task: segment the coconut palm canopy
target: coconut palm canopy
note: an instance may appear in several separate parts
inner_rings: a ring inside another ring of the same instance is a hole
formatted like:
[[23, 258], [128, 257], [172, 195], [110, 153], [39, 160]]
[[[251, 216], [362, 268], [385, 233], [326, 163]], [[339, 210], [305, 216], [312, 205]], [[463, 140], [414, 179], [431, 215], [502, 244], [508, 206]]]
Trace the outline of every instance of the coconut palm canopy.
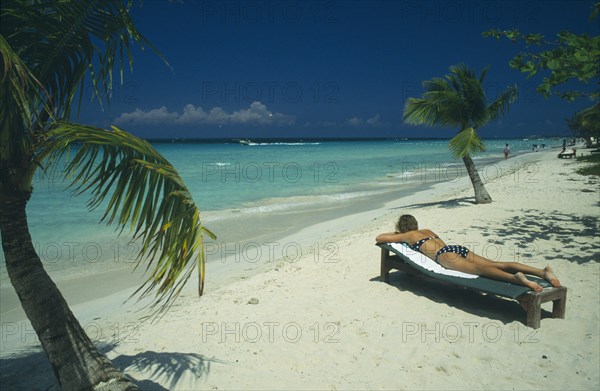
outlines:
[[130, 17], [131, 1], [107, 0], [28, 0], [12, 1], [1, 2], [0, 45], [0, 228], [8, 276], [63, 389], [93, 389], [102, 384], [110, 384], [111, 389], [137, 389], [94, 345], [72, 313], [62, 295], [46, 272], [32, 242], [25, 209], [32, 192], [32, 181], [36, 170], [57, 170], [59, 165], [74, 194], [89, 194], [88, 208], [106, 208], [102, 221], [129, 233], [139, 244], [138, 265], [146, 263], [148, 279], [136, 292], [140, 297], [153, 296], [151, 305], [157, 314], [169, 307], [198, 266], [200, 275], [199, 290], [201, 295], [204, 281], [204, 235], [215, 236], [201, 224], [198, 209], [187, 187], [173, 166], [147, 142], [115, 127], [107, 130], [71, 122], [70, 115], [74, 101], [83, 97], [84, 78], [89, 77], [97, 100], [110, 101], [114, 72], [122, 81], [124, 67], [133, 65], [131, 44], [156, 50], [136, 29]]
[[600, 138], [600, 103], [596, 103], [596, 104], [575, 114], [570, 122], [573, 126], [578, 136], [589, 138], [589, 137]]
[[84, 79], [88, 76], [100, 101], [110, 99], [115, 72], [122, 81], [124, 68], [133, 65], [131, 46], [134, 42], [144, 47], [154, 48], [136, 29], [129, 15], [131, 4], [118, 1], [73, 1], [61, 2], [33, 1], [3, 1], [0, 43], [1, 64], [0, 140], [1, 144], [0, 199], [30, 192], [34, 173], [37, 169], [52, 170], [54, 164], [68, 162], [64, 178], [73, 178], [71, 186], [76, 194], [90, 193], [89, 208], [106, 207], [104, 221], [130, 230], [133, 237], [141, 241], [139, 260], [148, 260], [149, 277], [141, 295], [156, 293], [156, 303], [165, 304], [179, 292], [196, 266], [200, 265], [203, 280], [203, 254], [202, 239], [205, 234], [213, 236], [200, 222], [199, 211], [186, 186], [172, 165], [148, 143], [116, 128], [107, 130], [69, 122], [72, 105], [81, 98]]
[[461, 157], [467, 154], [484, 150], [484, 143], [475, 131], [491, 120], [495, 120], [506, 113], [511, 103], [517, 98], [518, 90], [516, 86], [509, 87], [489, 104], [483, 86], [489, 67], [487, 67], [478, 75], [463, 64], [459, 65], [450, 67], [450, 73], [443, 78], [434, 78], [423, 82], [424, 93], [422, 98], [409, 98], [406, 103], [403, 119], [410, 124], [423, 124], [431, 126], [436, 125], [458, 127], [459, 132], [452, 141], [450, 145], [452, 152], [457, 156]]

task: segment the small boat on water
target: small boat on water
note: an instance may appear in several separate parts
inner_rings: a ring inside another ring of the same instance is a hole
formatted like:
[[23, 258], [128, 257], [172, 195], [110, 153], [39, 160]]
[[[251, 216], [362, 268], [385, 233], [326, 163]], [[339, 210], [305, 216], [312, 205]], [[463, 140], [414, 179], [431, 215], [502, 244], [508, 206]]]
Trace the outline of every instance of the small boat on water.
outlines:
[[253, 143], [248, 139], [239, 139], [238, 142], [243, 145], [249, 145]]

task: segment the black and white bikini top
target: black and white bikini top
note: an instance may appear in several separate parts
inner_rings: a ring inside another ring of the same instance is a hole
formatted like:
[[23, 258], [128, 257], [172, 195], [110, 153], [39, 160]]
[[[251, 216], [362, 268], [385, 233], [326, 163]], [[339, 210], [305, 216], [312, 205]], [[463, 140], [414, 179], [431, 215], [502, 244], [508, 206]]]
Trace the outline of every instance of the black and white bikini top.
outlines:
[[415, 251], [420, 252], [420, 247], [428, 240], [432, 239], [436, 239], [439, 237], [435, 236], [434, 237], [430, 237], [424, 238], [415, 243], [411, 245], [409, 245], [410, 248]]

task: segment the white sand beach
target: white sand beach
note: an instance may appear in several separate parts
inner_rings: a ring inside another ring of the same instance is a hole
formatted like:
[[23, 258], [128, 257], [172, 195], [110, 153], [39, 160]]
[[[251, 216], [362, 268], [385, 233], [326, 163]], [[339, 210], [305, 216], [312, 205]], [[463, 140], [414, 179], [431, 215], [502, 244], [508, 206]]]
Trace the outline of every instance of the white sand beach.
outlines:
[[[263, 254], [264, 271], [221, 286], [209, 283], [220, 271], [209, 269], [207, 293], [198, 300], [195, 283], [191, 283], [169, 312], [156, 323], [140, 321], [145, 314], [133, 302], [121, 303], [131, 292], [130, 288], [102, 298], [72, 305], [77, 317], [114, 363], [147, 390], [175, 389], [276, 390], [325, 389], [329, 390], [402, 389], [594, 390], [600, 388], [599, 316], [600, 280], [600, 240], [598, 235], [600, 208], [600, 179], [574, 173], [580, 162], [556, 158], [556, 152], [550, 150], [515, 157], [488, 167], [483, 176], [494, 203], [475, 206], [470, 182], [466, 178], [433, 184], [431, 189], [388, 203], [384, 207], [354, 214], [306, 229], [277, 243], [277, 250], [289, 243], [313, 243], [291, 256], [292, 261]], [[563, 285], [568, 288], [566, 319], [550, 319], [551, 302], [545, 304], [540, 328], [536, 330], [524, 326], [525, 314], [518, 303], [444, 286], [392, 271], [390, 285], [379, 281], [379, 248], [373, 244], [376, 234], [392, 231], [400, 213], [414, 214], [421, 226], [432, 229], [448, 243], [463, 243], [491, 259], [522, 262], [539, 268], [550, 264]], [[14, 321], [2, 323], [2, 389], [58, 389], [51, 368], [35, 343], [35, 335], [26, 321]]]

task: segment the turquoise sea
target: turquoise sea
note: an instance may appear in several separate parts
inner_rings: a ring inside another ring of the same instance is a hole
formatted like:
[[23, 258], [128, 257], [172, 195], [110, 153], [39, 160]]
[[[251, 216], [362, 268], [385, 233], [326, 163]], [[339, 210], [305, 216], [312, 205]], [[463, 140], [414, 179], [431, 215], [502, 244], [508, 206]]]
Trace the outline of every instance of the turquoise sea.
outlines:
[[[237, 242], [263, 236], [275, 237], [328, 218], [353, 210], [351, 205], [363, 201], [362, 208], [369, 207], [365, 200], [383, 200], [385, 195], [396, 197], [435, 182], [453, 180], [466, 174], [461, 160], [451, 157], [447, 140], [328, 141], [258, 141], [246, 146], [234, 141], [228, 143], [164, 142], [154, 144], [157, 149], [168, 158], [184, 178], [202, 212], [202, 221], [218, 235], [222, 242]], [[126, 230], [119, 236], [115, 228], [99, 223], [103, 210], [87, 211], [85, 196], [75, 197], [65, 190], [66, 184], [58, 175], [48, 176], [40, 174], [35, 177], [33, 196], [28, 206], [28, 217], [33, 240], [46, 267], [58, 279], [114, 269], [135, 263], [136, 245], [130, 242]], [[533, 144], [559, 145], [561, 140], [486, 140], [487, 151], [474, 158], [484, 176], [486, 165], [503, 158], [502, 151], [506, 142], [511, 146], [511, 156], [531, 151]], [[3, 255], [0, 254], [1, 282], [6, 283]]]

